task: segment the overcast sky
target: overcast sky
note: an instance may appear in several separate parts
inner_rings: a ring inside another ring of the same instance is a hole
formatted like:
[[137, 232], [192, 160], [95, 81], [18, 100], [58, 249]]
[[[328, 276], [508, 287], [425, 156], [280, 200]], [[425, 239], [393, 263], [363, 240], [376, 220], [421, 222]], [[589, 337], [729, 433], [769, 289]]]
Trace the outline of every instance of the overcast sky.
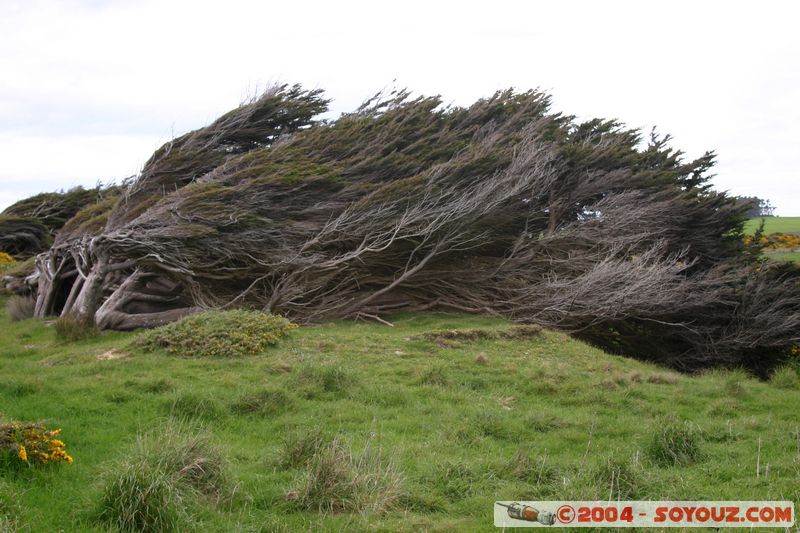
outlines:
[[583, 117], [617, 117], [632, 127], [652, 128], [674, 135], [674, 144], [694, 157], [710, 149], [719, 153], [716, 188], [770, 199], [780, 215], [800, 215], [799, 157], [800, 131], [800, 11], [794, 2], [559, 1], [397, 2], [285, 1], [281, 2], [133, 0], [0, 0], [0, 208], [34, 193], [123, 178], [138, 172], [153, 150], [169, 138], [205, 124], [271, 82], [279, 81], [326, 89], [336, 113], [353, 109], [364, 99], [385, 86], [406, 86], [421, 94], [440, 94], [449, 102], [466, 105], [503, 87], [540, 88], [552, 94], [556, 109]]

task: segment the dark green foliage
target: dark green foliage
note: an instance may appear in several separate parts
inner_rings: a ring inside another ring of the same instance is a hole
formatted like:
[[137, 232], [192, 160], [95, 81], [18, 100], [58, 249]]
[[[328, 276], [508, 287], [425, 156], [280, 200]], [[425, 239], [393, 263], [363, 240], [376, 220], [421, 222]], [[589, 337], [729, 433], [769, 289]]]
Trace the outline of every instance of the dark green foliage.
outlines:
[[10, 206], [4, 210], [2, 214], [36, 219], [52, 233], [61, 228], [70, 219], [84, 207], [95, 202], [101, 197], [102, 191], [100, 187], [89, 189], [77, 187], [66, 192], [43, 193], [22, 200]]
[[230, 311], [209, 311], [192, 315], [173, 323], [140, 334], [133, 343], [144, 350], [164, 349], [172, 354], [187, 357], [236, 357], [254, 355], [260, 353], [286, 335], [295, 326], [284, 318], [256, 311], [234, 310]]
[[5, 252], [17, 258], [24, 259], [46, 250], [52, 242], [52, 238], [47, 227], [36, 218], [0, 215], [0, 252]]

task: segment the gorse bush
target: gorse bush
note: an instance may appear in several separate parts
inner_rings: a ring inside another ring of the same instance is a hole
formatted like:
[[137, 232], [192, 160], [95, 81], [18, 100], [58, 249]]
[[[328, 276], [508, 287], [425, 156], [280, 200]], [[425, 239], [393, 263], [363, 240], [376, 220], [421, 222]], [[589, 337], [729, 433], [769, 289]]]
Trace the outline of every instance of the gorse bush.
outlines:
[[0, 252], [0, 272], [11, 266], [15, 264], [16, 262], [12, 256], [4, 252]]
[[60, 462], [73, 463], [73, 458], [64, 449], [65, 443], [55, 438], [61, 433], [61, 429], [48, 430], [44, 424], [28, 422], [8, 422], [0, 425], [0, 454], [6, 455], [6, 460], [15, 460], [28, 465], [43, 465]]
[[404, 477], [393, 462], [385, 458], [379, 451], [368, 448], [359, 454], [353, 453], [352, 449], [338, 438], [323, 444], [315, 443], [316, 449], [306, 464], [306, 470], [299, 482], [299, 488], [287, 494], [303, 510], [325, 512], [364, 512], [379, 513], [391, 510], [400, 504], [403, 493]]
[[95, 336], [99, 333], [94, 323], [91, 318], [83, 317], [76, 313], [69, 313], [60, 317], [54, 322], [54, 326], [57, 338], [63, 341], [72, 342], [89, 338]]
[[184, 530], [191, 521], [190, 507], [196, 503], [198, 498], [217, 500], [223, 495], [228, 485], [225, 462], [222, 455], [212, 444], [208, 435], [191, 431], [182, 423], [171, 420], [162, 426], [139, 437], [131, 452], [117, 463], [110, 465], [104, 478], [102, 495], [99, 504], [99, 518], [102, 523], [124, 532], [159, 532]]
[[257, 311], [239, 310], [228, 311], [207, 311], [186, 317], [176, 322], [139, 334], [133, 344], [148, 351], [162, 348], [172, 354], [189, 357], [235, 357], [253, 355], [260, 353], [286, 335], [291, 330], [298, 327], [282, 317]]
[[18, 296], [12, 296], [8, 301], [6, 305], [6, 311], [11, 321], [18, 321], [30, 319], [34, 316], [35, 301], [32, 297]]
[[700, 439], [699, 430], [688, 423], [669, 420], [660, 425], [654, 433], [646, 449], [648, 456], [656, 463], [662, 466], [686, 465], [695, 462], [701, 458]]

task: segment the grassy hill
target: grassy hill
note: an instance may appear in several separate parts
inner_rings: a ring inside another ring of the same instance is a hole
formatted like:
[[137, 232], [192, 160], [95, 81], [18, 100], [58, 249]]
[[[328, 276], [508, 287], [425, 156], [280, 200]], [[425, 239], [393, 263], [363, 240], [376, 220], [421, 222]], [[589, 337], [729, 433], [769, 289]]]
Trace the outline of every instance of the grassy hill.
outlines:
[[556, 332], [532, 333], [500, 320], [462, 315], [424, 314], [393, 317], [395, 328], [379, 324], [342, 322], [301, 328], [261, 355], [243, 358], [187, 359], [158, 351], [146, 354], [130, 347], [132, 334], [110, 333], [72, 344], [56, 341], [52, 326], [40, 321], [12, 322], [0, 316], [0, 410], [5, 419], [44, 421], [63, 430], [61, 437], [75, 463], [22, 469], [10, 460], [0, 464], [0, 513], [24, 531], [104, 531], [97, 515], [110, 512], [108, 482], [133, 460], [138, 434], [160, 443], [171, 435], [205, 431], [224, 460], [225, 490], [198, 495], [179, 518], [184, 530], [221, 531], [383, 530], [390, 531], [492, 531], [492, 502], [499, 499], [717, 499], [788, 499], [800, 504], [800, 381], [795, 370], [782, 369], [771, 382], [759, 382], [740, 372], [715, 372], [689, 377], [629, 359], [612, 356]]
[[[794, 234], [800, 234], [800, 217], [765, 217], [764, 234], [767, 235], [775, 233]], [[800, 251], [774, 251], [767, 254], [767, 257], [773, 260], [800, 262]], [[750, 235], [754, 234], [761, 222], [761, 218], [749, 219], [745, 226], [745, 233]]]
[[[766, 217], [762, 219], [765, 221], [764, 234], [779, 233], [800, 233], [800, 217]], [[752, 235], [756, 230], [761, 222], [762, 218], [754, 218], [747, 221], [745, 228], [745, 233]]]

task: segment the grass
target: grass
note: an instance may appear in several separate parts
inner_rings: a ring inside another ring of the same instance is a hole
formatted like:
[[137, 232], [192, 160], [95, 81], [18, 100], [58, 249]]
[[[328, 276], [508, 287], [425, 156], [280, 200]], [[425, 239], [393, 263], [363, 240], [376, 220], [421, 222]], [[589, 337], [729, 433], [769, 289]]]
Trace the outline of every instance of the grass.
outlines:
[[[775, 233], [800, 233], [800, 217], [765, 217], [764, 235]], [[754, 234], [762, 219], [760, 218], [754, 218], [747, 221], [745, 225], [745, 233], [750, 235]]]
[[[770, 383], [758, 381], [740, 372], [716, 371], [690, 377], [606, 353], [554, 331], [521, 338], [500, 333], [513, 327], [500, 319], [449, 314], [417, 314], [392, 317], [394, 328], [372, 323], [339, 322], [297, 329], [278, 343], [248, 357], [175, 357], [162, 348], [146, 351], [130, 346], [135, 333], [107, 332], [74, 342], [57, 341], [53, 327], [38, 319], [13, 322], [0, 312], [0, 414], [4, 419], [44, 420], [61, 430], [74, 464], [0, 472], [0, 508], [9, 507], [12, 521], [22, 531], [100, 532], [116, 522], [139, 481], [119, 482], [123, 472], [144, 471], [161, 495], [153, 499], [178, 528], [211, 531], [496, 531], [490, 520], [495, 499], [607, 499], [609, 495], [645, 499], [791, 500], [800, 506], [800, 389], [790, 368], [778, 370]], [[153, 467], [160, 450], [174, 449], [156, 438], [173, 418], [183, 419], [180, 442], [203, 433], [226, 465], [222, 473], [226, 490], [171, 484], [177, 466], [194, 462], [165, 460]], [[471, 333], [443, 340], [427, 333], [467, 329]], [[99, 356], [115, 350], [128, 356], [107, 360]], [[98, 508], [114, 509], [99, 521]]]
[[800, 252], [773, 252], [769, 253], [764, 254], [768, 259], [776, 261], [796, 262], [800, 263]]

